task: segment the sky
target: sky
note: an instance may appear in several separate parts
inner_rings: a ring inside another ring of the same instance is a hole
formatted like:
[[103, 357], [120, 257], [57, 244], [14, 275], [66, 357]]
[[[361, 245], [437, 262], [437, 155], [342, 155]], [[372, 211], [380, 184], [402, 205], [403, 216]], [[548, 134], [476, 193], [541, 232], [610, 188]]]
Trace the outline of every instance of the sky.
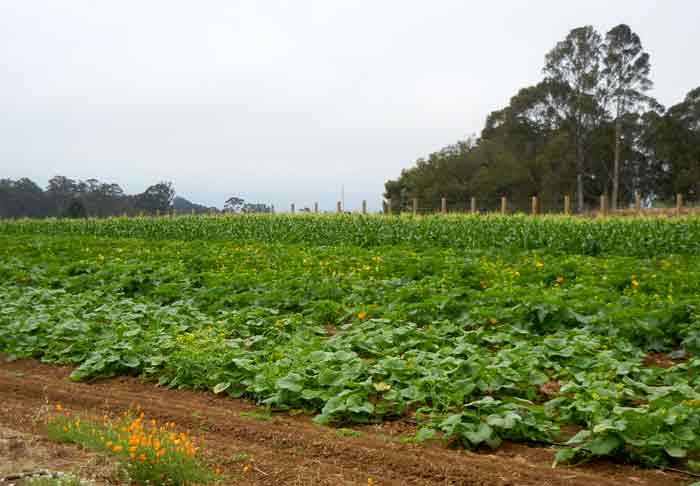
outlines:
[[384, 182], [412, 165], [416, 159], [480, 132], [489, 113], [505, 106], [518, 89], [539, 82], [545, 54], [574, 27], [592, 25], [602, 34], [619, 23], [627, 23], [639, 34], [652, 62], [653, 95], [667, 107], [682, 100], [687, 92], [700, 85], [700, 67], [695, 50], [700, 44], [700, 3], [695, 0], [479, 1], [297, 0], [291, 1], [181, 0], [0, 0], [0, 178], [29, 177], [43, 187], [53, 175], [118, 183], [128, 193], [137, 193], [162, 180], [172, 181], [178, 194], [198, 203], [219, 206], [230, 196], [274, 204], [278, 211], [318, 204], [331, 211], [344, 192], [346, 210], [356, 210], [365, 198], [371, 211], [380, 208]]

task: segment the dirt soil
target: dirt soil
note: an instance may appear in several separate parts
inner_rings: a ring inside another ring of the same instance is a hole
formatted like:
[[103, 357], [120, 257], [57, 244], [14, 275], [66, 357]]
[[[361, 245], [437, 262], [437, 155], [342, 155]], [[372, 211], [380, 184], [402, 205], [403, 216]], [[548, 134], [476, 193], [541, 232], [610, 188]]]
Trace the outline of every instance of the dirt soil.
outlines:
[[[50, 366], [31, 360], [8, 362], [0, 354], [0, 426], [35, 438], [47, 447], [43, 422], [37, 419], [57, 402], [76, 413], [116, 413], [139, 404], [148, 417], [163, 421], [173, 421], [204, 442], [209, 455], [206, 459], [220, 466], [227, 478], [223, 483], [234, 485], [305, 486], [378, 485], [541, 486], [686, 485], [693, 482], [690, 477], [666, 471], [644, 469], [602, 461], [583, 466], [550, 468], [556, 450], [509, 443], [496, 450], [476, 453], [448, 449], [440, 445], [417, 445], [400, 441], [414, 431], [414, 424], [404, 421], [339, 430], [314, 424], [308, 416], [283, 414], [266, 417], [250, 402], [204, 393], [164, 389], [128, 376], [89, 384], [71, 382], [68, 378], [72, 368]], [[0, 456], [0, 471], [23, 470], [20, 456]], [[42, 463], [41, 467], [65, 470], [54, 457]], [[85, 454], [74, 448], [68, 454]], [[78, 460], [71, 456], [68, 464]]]

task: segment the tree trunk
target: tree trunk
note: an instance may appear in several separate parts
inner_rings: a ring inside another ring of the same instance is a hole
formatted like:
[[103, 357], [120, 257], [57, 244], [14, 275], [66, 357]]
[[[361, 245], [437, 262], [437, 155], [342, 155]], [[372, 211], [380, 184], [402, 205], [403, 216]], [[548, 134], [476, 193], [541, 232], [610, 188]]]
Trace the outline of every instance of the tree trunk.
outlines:
[[620, 157], [621, 145], [620, 135], [621, 129], [621, 122], [618, 114], [615, 125], [615, 143], [614, 156], [613, 179], [612, 184], [611, 207], [613, 211], [617, 209], [619, 186]]
[[584, 203], [583, 180], [584, 165], [583, 156], [583, 149], [580, 132], [576, 134], [576, 148], [575, 146], [576, 153], [577, 179], [577, 200], [578, 212], [581, 213], [584, 211]]
[[584, 206], [583, 183], [583, 176], [580, 172], [577, 176], [577, 200], [578, 212], [581, 213], [584, 211]]

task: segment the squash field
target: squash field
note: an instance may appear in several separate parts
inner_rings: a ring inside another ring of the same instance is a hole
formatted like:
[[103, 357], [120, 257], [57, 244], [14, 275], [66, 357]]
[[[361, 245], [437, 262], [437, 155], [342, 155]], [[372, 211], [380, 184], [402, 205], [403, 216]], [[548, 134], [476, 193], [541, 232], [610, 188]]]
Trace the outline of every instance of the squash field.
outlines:
[[28, 357], [74, 366], [73, 380], [90, 380], [117, 375], [138, 375], [167, 387], [197, 389], [249, 399], [277, 411], [311, 414], [319, 424], [338, 425], [409, 419], [419, 424], [415, 441], [437, 441], [466, 448], [496, 448], [505, 440], [558, 447], [557, 462], [575, 462], [599, 455], [651, 466], [678, 465], [692, 470], [700, 453], [700, 219], [600, 219], [501, 217], [464, 217], [246, 216], [225, 218], [193, 217], [86, 220], [0, 221], [0, 351], [12, 358]]

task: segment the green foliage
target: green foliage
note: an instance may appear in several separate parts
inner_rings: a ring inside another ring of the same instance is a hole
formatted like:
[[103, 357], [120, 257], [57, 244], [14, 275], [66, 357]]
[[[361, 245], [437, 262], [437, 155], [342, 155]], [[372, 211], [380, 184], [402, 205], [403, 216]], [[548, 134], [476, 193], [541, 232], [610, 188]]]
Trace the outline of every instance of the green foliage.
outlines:
[[[437, 440], [470, 448], [495, 447], [502, 441], [556, 442], [563, 426], [577, 426], [581, 431], [559, 455], [559, 461], [598, 455], [614, 456], [652, 465], [665, 464], [700, 453], [700, 257], [691, 250], [698, 244], [682, 233], [697, 228], [698, 220], [581, 222], [567, 219], [486, 218], [244, 218], [19, 222], [4, 227], [16, 233], [0, 236], [0, 350], [12, 358], [35, 357], [49, 363], [74, 364], [73, 379], [84, 380], [120, 374], [139, 375], [168, 387], [199, 389], [253, 400], [270, 410], [307, 411], [321, 424], [368, 423], [414, 414], [421, 427], [415, 440]], [[594, 256], [558, 252], [557, 237], [590, 249], [586, 231], [605, 231]], [[506, 222], [528, 232], [528, 248], [549, 245], [548, 249], [520, 249], [523, 236], [481, 250], [478, 235], [492, 242], [514, 230]], [[137, 239], [158, 228], [168, 236], [198, 236], [197, 241]], [[330, 244], [353, 241], [362, 233], [355, 228], [375, 228], [366, 247]], [[415, 246], [378, 246], [381, 237], [397, 233]], [[328, 237], [327, 245], [280, 243], [286, 239], [317, 241], [317, 232]], [[215, 240], [233, 227], [246, 237], [235, 242]], [[95, 228], [102, 235], [121, 229], [132, 238], [87, 237]], [[665, 249], [679, 250], [677, 255], [631, 257]], [[273, 243], [241, 242], [274, 235]], [[421, 244], [420, 230], [426, 240], [443, 241], [444, 245]], [[665, 369], [653, 365], [653, 356], [663, 356]], [[458, 245], [444, 234], [474, 243]], [[40, 236], [40, 230], [71, 236]]]
[[28, 478], [23, 481], [23, 484], [34, 486], [92, 486], [96, 483], [92, 481], [85, 481], [72, 474], [63, 474], [57, 477], [37, 476]]
[[[141, 238], [151, 240], [224, 240], [239, 243], [258, 242], [313, 245], [349, 245], [367, 248], [400, 245], [422, 248], [438, 247], [460, 249], [545, 249], [568, 254], [638, 256], [647, 257], [668, 253], [691, 254], [700, 253], [700, 217], [634, 219], [628, 218], [589, 219], [554, 216], [532, 218], [524, 215], [507, 217], [459, 215], [422, 217], [392, 217], [345, 215], [266, 216], [250, 214], [223, 217], [129, 218], [92, 219], [0, 220], [0, 234], [15, 235], [36, 235], [94, 236], [114, 238]], [[323, 304], [331, 315], [338, 311], [332, 306], [335, 299], [331, 298]], [[198, 268], [204, 263], [194, 257], [188, 264]], [[134, 284], [144, 276], [133, 274]]]
[[174, 424], [168, 423], [159, 427], [155, 421], [144, 422], [144, 415], [135, 416], [128, 412], [114, 419], [104, 418], [98, 421], [87, 417], [73, 417], [66, 411], [51, 417], [46, 427], [49, 437], [56, 441], [79, 444], [92, 450], [113, 456], [118, 460], [130, 483], [169, 486], [180, 486], [211, 483], [216, 479], [215, 475], [206, 469], [196, 455], [198, 450], [193, 441], [181, 432], [174, 431]]
[[608, 194], [612, 210], [632, 204], [636, 190], [653, 200], [669, 202], [680, 192], [687, 201], [700, 201], [700, 87], [690, 91], [683, 100], [667, 111], [647, 93], [652, 86], [650, 55], [643, 50], [641, 40], [628, 25], [621, 24], [610, 29], [604, 37], [591, 26], [576, 27], [546, 53], [542, 80], [518, 89], [507, 105], [489, 114], [479, 137], [472, 137], [415, 160], [413, 166], [402, 170], [398, 177], [385, 183], [385, 197], [390, 198], [393, 211], [411, 210], [413, 198], [418, 199], [420, 211], [439, 211], [442, 197], [464, 210], [471, 197], [476, 197], [479, 210], [495, 210], [501, 195], [508, 195], [510, 207], [528, 210], [531, 196], [538, 195], [542, 210], [561, 211], [564, 195], [571, 195], [574, 210], [596, 208], [598, 195]]

